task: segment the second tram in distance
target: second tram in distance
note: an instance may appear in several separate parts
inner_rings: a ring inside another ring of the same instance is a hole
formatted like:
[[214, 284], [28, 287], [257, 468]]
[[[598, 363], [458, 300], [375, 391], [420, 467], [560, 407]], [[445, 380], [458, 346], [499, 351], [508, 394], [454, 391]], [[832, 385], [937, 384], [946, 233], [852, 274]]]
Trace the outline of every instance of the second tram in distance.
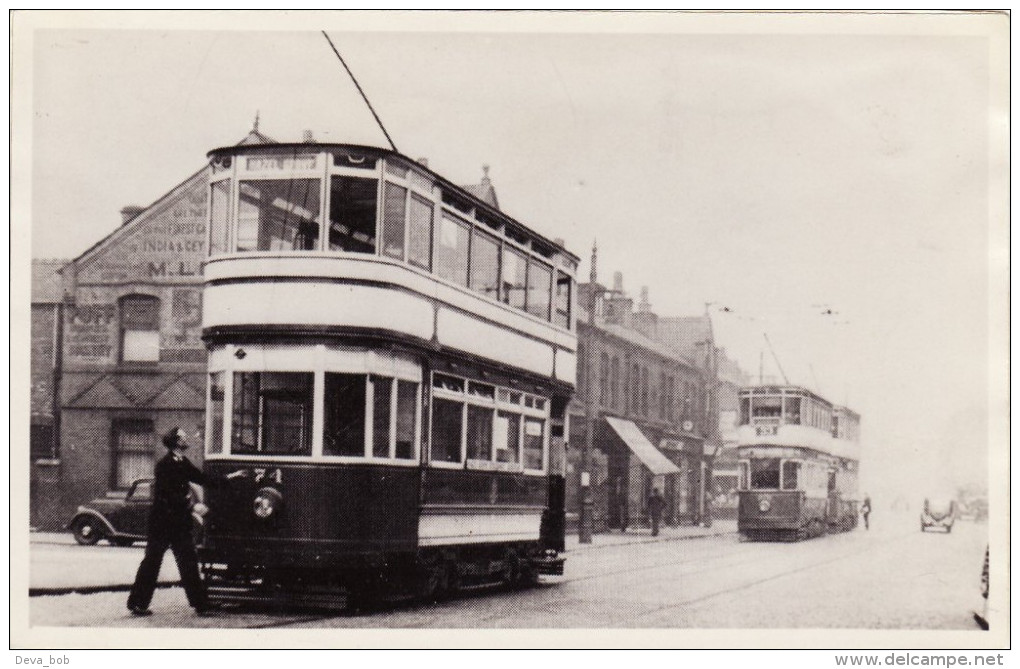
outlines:
[[406, 156], [384, 149], [346, 144], [245, 142], [210, 152], [210, 255], [205, 267], [203, 335], [209, 349], [206, 468], [212, 475], [247, 474], [209, 491], [205, 541], [200, 553], [212, 599], [329, 602], [411, 591], [430, 598], [466, 584], [499, 581], [517, 585], [541, 574], [563, 573], [564, 420], [576, 377], [575, 301], [577, 257], [503, 213], [483, 189], [459, 187]]
[[756, 540], [781, 540], [794, 541], [827, 533], [853, 529], [857, 524], [857, 508], [860, 416], [848, 408], [837, 406], [808, 390], [798, 386], [760, 385], [742, 389], [739, 394], [740, 422], [738, 433], [739, 485], [738, 530], [743, 537]]

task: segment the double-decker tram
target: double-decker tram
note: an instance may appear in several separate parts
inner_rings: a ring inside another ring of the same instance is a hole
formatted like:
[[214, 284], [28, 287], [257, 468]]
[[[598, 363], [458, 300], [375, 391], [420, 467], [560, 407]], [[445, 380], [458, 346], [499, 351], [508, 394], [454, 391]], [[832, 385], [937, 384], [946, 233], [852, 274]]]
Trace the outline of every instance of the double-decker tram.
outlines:
[[738, 529], [743, 537], [756, 540], [798, 540], [827, 533], [853, 529], [857, 523], [857, 484], [859, 460], [859, 415], [847, 408], [834, 405], [811, 391], [797, 386], [760, 385], [741, 389], [739, 394], [740, 424], [738, 431], [739, 485]]
[[208, 491], [209, 511], [200, 559], [214, 601], [277, 600], [329, 604], [402, 592], [432, 598], [466, 585], [499, 581], [515, 586], [564, 569], [564, 420], [575, 381], [576, 343], [574, 306], [578, 257], [503, 213], [477, 188], [459, 187], [397, 152], [354, 144], [242, 144], [210, 151], [210, 252], [204, 271], [203, 336], [209, 349], [206, 470], [213, 475], [244, 474]]

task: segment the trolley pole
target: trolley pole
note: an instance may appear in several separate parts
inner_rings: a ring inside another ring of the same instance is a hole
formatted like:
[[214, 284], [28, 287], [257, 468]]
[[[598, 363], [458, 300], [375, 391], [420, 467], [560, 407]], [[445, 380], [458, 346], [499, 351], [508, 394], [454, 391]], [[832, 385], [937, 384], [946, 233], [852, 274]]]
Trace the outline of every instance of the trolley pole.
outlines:
[[[595, 424], [594, 389], [591, 381], [594, 376], [591, 372], [592, 366], [597, 358], [589, 346], [584, 347], [588, 360], [584, 362], [585, 378], [581, 380], [585, 390], [585, 439], [581, 452], [579, 530], [579, 543], [588, 544], [592, 542], [592, 519], [593, 511], [590, 493], [589, 453], [593, 446]], [[594, 334], [595, 324], [597, 265], [597, 240], [592, 248], [590, 277], [587, 302], [589, 334]]]

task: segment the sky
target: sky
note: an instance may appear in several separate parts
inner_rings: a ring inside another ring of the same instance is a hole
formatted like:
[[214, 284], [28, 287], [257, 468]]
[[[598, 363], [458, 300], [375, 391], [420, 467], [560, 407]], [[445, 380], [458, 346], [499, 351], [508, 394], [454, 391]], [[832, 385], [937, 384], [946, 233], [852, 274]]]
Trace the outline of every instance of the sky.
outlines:
[[204, 165], [207, 150], [240, 141], [259, 114], [261, 131], [281, 141], [299, 141], [306, 128], [320, 141], [388, 145], [384, 136], [320, 31], [326, 28], [400, 150], [457, 183], [478, 183], [487, 164], [503, 210], [583, 257], [579, 278], [586, 281], [591, 245], [597, 239], [599, 281], [609, 284], [617, 270], [634, 298], [648, 285], [653, 310], [661, 316], [712, 314], [717, 340], [746, 370], [805, 386], [863, 415], [863, 483], [887, 494], [986, 481], [990, 439], [1000, 431], [1006, 408], [989, 389], [1005, 359], [1002, 253], [1005, 225], [992, 126], [1004, 82], [994, 39], [1006, 26], [958, 16], [769, 17], [644, 14], [397, 16], [333, 14], [315, 17], [184, 15], [77, 16], [26, 32], [24, 60], [15, 59], [15, 86], [28, 110], [14, 135], [30, 139], [31, 257], [74, 257], [117, 227], [122, 206], [151, 203]]

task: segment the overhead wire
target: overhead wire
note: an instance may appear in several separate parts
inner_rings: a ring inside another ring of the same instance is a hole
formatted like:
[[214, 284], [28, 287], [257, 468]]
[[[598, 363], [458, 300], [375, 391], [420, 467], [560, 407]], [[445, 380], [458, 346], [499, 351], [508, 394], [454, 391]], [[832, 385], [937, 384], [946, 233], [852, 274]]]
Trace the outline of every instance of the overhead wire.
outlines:
[[385, 136], [394, 152], [398, 152], [397, 148], [391, 138], [378, 115], [374, 109], [350, 68], [348, 66], [325, 30], [322, 33], [333, 51], [347, 72]]

